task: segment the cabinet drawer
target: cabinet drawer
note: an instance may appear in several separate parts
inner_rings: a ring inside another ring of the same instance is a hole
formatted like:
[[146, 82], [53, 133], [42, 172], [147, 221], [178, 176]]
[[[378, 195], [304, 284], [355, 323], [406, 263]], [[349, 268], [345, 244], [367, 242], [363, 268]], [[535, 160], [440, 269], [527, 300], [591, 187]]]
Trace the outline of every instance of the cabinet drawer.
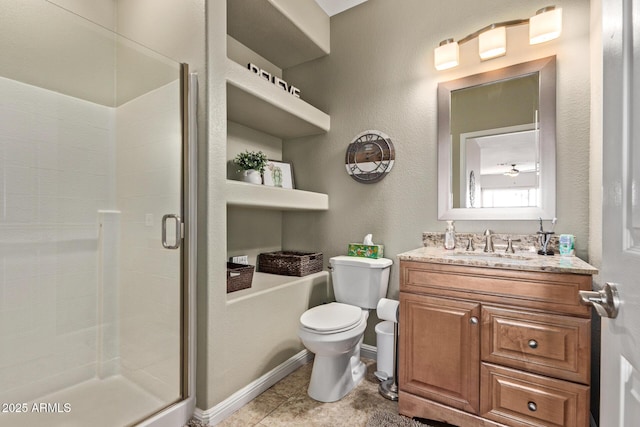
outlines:
[[482, 311], [481, 354], [482, 360], [585, 384], [590, 383], [590, 320], [572, 317], [519, 311], [483, 306]]
[[514, 427], [529, 426], [533, 425], [543, 426], [588, 427], [589, 386], [549, 378], [484, 363], [481, 367], [481, 416]]

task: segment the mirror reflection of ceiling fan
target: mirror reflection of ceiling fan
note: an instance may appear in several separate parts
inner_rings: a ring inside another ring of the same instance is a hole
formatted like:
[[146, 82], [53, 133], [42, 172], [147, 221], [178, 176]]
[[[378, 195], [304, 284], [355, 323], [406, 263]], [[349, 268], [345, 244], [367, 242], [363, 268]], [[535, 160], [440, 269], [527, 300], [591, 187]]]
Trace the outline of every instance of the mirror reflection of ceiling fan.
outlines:
[[535, 167], [527, 169], [525, 164], [525, 168], [519, 167], [521, 168], [516, 168], [517, 163], [499, 163], [498, 166], [510, 166], [512, 167], [503, 173], [505, 176], [512, 177], [517, 177], [520, 173], [521, 172], [532, 172], [536, 171]]
[[540, 157], [536, 130], [525, 130], [501, 131], [506, 128], [494, 130], [502, 132], [488, 135], [474, 137], [465, 139], [465, 160], [467, 165], [473, 165], [472, 169], [476, 169], [479, 157], [481, 176], [490, 175], [502, 175], [513, 168], [519, 170], [520, 174], [526, 173], [531, 174], [539, 171], [538, 165]]
[[516, 164], [511, 164], [512, 168], [504, 173], [504, 175], [511, 177], [515, 177], [519, 175], [520, 171], [519, 170], [515, 168]]

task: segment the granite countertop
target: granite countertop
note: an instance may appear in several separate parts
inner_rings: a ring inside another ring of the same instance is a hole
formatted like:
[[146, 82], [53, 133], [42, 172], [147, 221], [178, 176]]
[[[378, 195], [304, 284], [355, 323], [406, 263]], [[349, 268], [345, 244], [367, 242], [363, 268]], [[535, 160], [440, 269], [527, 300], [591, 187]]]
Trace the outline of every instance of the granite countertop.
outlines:
[[421, 247], [414, 250], [402, 253], [398, 255], [399, 260], [427, 262], [493, 268], [500, 268], [518, 270], [552, 272], [594, 275], [599, 273], [597, 269], [575, 256], [543, 256], [533, 252], [522, 251], [511, 254], [497, 251], [493, 253], [486, 253], [481, 250], [467, 251], [459, 249], [453, 250], [446, 250], [441, 247]]

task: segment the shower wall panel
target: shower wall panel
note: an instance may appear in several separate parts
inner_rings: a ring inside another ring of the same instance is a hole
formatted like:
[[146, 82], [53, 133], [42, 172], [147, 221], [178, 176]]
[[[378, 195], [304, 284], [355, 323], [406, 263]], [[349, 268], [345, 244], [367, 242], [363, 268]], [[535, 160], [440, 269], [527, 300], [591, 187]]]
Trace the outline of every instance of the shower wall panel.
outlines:
[[98, 321], [95, 308], [98, 303], [97, 262], [98, 245], [97, 210], [112, 208], [115, 201], [115, 183], [109, 176], [115, 155], [114, 132], [115, 109], [0, 77], [0, 385], [0, 402], [26, 401], [93, 377], [96, 373]]

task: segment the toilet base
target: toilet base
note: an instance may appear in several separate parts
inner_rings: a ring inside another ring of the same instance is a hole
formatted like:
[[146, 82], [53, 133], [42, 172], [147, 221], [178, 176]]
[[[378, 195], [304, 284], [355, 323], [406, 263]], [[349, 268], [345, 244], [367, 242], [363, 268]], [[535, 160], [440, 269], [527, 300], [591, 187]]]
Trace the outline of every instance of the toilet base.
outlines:
[[362, 381], [366, 373], [366, 366], [360, 359], [360, 346], [358, 346], [356, 351], [338, 356], [316, 356], [314, 360], [310, 382], [308, 389], [308, 395], [313, 399], [322, 402], [334, 402], [340, 400], [345, 396]]

